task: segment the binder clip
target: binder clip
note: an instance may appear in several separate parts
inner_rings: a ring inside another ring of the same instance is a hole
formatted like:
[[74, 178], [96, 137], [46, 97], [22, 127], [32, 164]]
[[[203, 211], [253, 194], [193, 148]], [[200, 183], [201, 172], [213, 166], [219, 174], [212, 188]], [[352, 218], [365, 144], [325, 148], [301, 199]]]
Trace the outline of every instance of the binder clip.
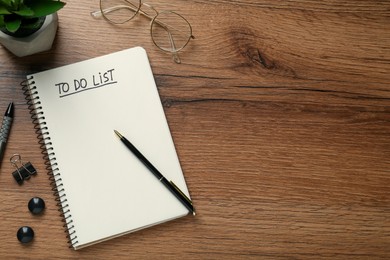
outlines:
[[37, 172], [33, 165], [29, 162], [25, 163], [26, 164], [23, 163], [20, 155], [18, 154], [14, 154], [10, 159], [11, 164], [17, 169], [12, 173], [12, 174], [14, 178], [19, 185], [23, 184], [24, 180], [28, 180], [31, 176], [36, 174]]

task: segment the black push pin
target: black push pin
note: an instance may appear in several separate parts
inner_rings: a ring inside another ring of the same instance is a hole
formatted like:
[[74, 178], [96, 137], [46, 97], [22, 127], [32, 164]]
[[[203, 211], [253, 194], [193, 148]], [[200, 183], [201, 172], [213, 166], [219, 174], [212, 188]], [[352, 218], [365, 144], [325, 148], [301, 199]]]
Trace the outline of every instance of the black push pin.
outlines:
[[28, 226], [24, 226], [20, 228], [19, 229], [17, 232], [17, 238], [20, 242], [24, 244], [24, 243], [28, 243], [32, 241], [34, 237], [34, 232], [32, 228]]
[[24, 180], [28, 180], [31, 176], [37, 174], [36, 170], [30, 162], [28, 162], [25, 164], [22, 162], [21, 157], [19, 154], [14, 154], [10, 159], [11, 164], [17, 169], [12, 173], [12, 174], [15, 179], [19, 185], [23, 184]]
[[34, 197], [29, 201], [28, 206], [28, 208], [31, 213], [35, 215], [41, 214], [45, 208], [45, 203], [43, 199], [38, 197]]

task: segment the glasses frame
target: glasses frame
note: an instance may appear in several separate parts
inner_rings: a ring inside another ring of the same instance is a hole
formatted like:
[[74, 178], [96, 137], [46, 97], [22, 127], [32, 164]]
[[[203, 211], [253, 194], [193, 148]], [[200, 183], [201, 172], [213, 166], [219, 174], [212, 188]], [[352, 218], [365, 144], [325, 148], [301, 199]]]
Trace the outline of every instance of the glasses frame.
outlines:
[[[128, 22], [133, 19], [140, 14], [146, 17], [151, 20], [150, 25], [150, 36], [154, 45], [161, 50], [172, 55], [173, 61], [179, 64], [182, 63], [178, 55], [178, 52], [185, 48], [191, 39], [196, 39], [192, 33], [192, 27], [188, 20], [181, 15], [174, 11], [166, 10], [159, 12], [152, 6], [150, 4], [144, 3], [140, 0], [138, 2], [138, 6], [135, 5], [127, 0], [122, 0], [128, 3], [128, 5], [119, 5], [110, 7], [104, 9], [102, 3], [105, 0], [100, 0], [99, 3], [100, 10], [91, 12], [91, 16], [95, 18], [103, 17], [104, 19], [113, 24], [123, 24]], [[158, 20], [158, 16], [162, 14], [173, 14], [177, 16], [187, 23], [189, 28], [189, 34], [186, 33], [188, 37], [187, 41], [180, 48], [176, 48], [176, 47], [171, 31], [174, 30], [181, 31], [174, 27], [166, 24]], [[158, 45], [155, 40], [153, 36], [153, 25], [157, 24], [166, 30], [168, 34], [169, 38], [169, 42], [172, 50], [165, 49]], [[135, 14], [122, 22], [116, 22], [108, 18], [105, 14], [118, 10], [126, 8], [132, 10]], [[152, 15], [141, 9], [143, 6], [145, 6], [152, 10], [156, 14]]]

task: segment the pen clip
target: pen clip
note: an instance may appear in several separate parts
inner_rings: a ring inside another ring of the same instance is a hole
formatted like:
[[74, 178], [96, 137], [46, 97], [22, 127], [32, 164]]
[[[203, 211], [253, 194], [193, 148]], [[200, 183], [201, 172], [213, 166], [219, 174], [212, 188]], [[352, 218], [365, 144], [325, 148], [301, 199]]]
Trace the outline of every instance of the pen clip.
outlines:
[[185, 198], [187, 202], [191, 204], [192, 206], [192, 202], [177, 186], [172, 182], [174, 181], [170, 181], [170, 182], [172, 185], [176, 190], [177, 191], [184, 197], [182, 198]]

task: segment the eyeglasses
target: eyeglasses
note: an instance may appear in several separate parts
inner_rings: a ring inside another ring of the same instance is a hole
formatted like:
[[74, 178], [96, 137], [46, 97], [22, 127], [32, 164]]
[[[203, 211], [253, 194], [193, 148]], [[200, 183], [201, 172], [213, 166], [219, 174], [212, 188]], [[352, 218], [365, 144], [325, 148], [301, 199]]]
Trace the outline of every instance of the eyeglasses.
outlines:
[[188, 44], [190, 40], [195, 38], [192, 34], [192, 28], [189, 22], [181, 15], [173, 11], [165, 11], [159, 12], [150, 5], [139, 0], [100, 0], [100, 11], [91, 12], [91, 16], [95, 18], [103, 17], [109, 22], [115, 24], [123, 24], [133, 19], [139, 14], [143, 15], [151, 20], [150, 29], [150, 33], [153, 43], [162, 51], [172, 54], [173, 60], [177, 63], [181, 63], [178, 53], [181, 50]]

